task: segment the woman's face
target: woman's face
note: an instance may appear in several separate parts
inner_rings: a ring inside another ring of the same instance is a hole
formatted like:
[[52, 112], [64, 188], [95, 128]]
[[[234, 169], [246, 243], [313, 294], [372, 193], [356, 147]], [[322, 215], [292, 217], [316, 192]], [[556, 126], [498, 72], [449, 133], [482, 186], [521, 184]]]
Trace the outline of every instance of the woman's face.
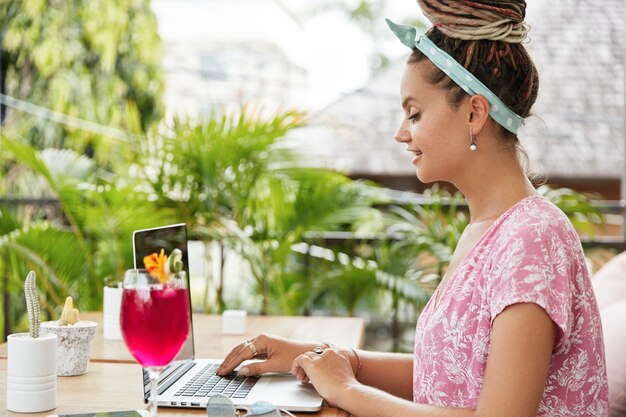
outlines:
[[407, 150], [415, 155], [413, 161], [418, 179], [424, 183], [436, 181], [444, 181], [455, 183], [455, 179], [462, 175], [470, 152], [469, 148], [470, 142], [468, 100], [464, 100], [457, 108], [450, 106], [447, 96], [447, 91], [436, 85], [429, 83], [428, 76], [435, 68], [429, 61], [424, 61], [407, 65], [401, 81], [401, 95], [404, 117], [395, 138], [398, 142], [407, 143]]

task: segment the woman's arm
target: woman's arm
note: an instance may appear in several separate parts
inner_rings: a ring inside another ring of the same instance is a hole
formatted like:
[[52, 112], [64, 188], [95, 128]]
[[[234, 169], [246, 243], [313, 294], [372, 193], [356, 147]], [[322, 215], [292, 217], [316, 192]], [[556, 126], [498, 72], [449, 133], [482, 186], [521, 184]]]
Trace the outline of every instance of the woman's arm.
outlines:
[[[356, 417], [383, 417], [408, 416], [441, 417], [445, 416], [460, 417], [532, 417], [536, 416], [545, 385], [557, 330], [556, 326], [545, 311], [536, 304], [525, 303], [508, 306], [493, 322], [491, 342], [483, 387], [476, 410], [437, 407], [413, 403], [393, 396], [378, 389], [360, 384], [354, 377], [349, 360], [333, 351], [327, 351], [320, 355], [309, 353], [299, 356], [294, 362], [292, 373], [302, 368], [317, 390], [329, 403], [347, 411]], [[379, 367], [379, 379], [387, 380], [392, 374]], [[366, 378], [374, 378], [373, 367]]]
[[[413, 355], [409, 354], [394, 353], [372, 352], [358, 350], [358, 358], [351, 359], [353, 371], [359, 367], [353, 363], [359, 359], [361, 363], [361, 368], [358, 373], [357, 378], [359, 382], [365, 385], [371, 386], [394, 395], [411, 401], [413, 397], [412, 377], [413, 373]], [[353, 357], [354, 353], [349, 352]]]

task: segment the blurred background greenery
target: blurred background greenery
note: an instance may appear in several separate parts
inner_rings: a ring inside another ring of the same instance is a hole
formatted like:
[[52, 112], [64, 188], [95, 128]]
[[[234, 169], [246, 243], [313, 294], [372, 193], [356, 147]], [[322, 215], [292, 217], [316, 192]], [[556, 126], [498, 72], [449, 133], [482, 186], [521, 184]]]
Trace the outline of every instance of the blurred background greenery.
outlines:
[[[0, 9], [2, 94], [19, 99], [13, 107], [34, 103], [24, 111], [2, 112], [0, 159], [0, 282], [1, 334], [5, 335], [26, 328], [25, 304], [22, 295], [23, 280], [29, 270], [36, 270], [44, 315], [56, 318], [66, 295], [72, 295], [82, 310], [101, 310], [103, 285], [117, 281], [132, 263], [132, 230], [184, 221], [192, 239], [206, 246], [204, 262], [213, 266], [193, 275], [194, 309], [217, 314], [226, 308], [241, 307], [252, 313], [301, 315], [306, 314], [360, 315], [367, 318], [372, 332], [383, 332], [386, 350], [409, 350], [412, 343], [407, 332], [436, 287], [468, 218], [462, 196], [434, 187], [412, 201], [395, 199], [394, 193], [370, 181], [354, 180], [343, 174], [319, 168], [303, 168], [297, 157], [280, 144], [287, 133], [307, 124], [307, 114], [290, 110], [268, 116], [254, 106], [245, 106], [237, 113], [165, 120], [162, 101], [163, 85], [160, 41], [156, 31], [156, 21], [147, 0], [128, 0], [112, 2], [89, 1], [66, 2], [63, 8], [48, 7], [48, 1], [5, 1]], [[571, 190], [543, 188], [539, 190], [563, 209], [582, 233], [590, 234], [603, 218], [588, 196]], [[237, 257], [247, 272], [239, 277], [244, 292], [225, 292], [225, 265], [228, 257]], [[372, 13], [364, 1], [351, 11], [360, 22]], [[95, 121], [109, 129], [76, 127], [73, 118]], [[59, 122], [40, 115], [46, 109], [69, 116]]]

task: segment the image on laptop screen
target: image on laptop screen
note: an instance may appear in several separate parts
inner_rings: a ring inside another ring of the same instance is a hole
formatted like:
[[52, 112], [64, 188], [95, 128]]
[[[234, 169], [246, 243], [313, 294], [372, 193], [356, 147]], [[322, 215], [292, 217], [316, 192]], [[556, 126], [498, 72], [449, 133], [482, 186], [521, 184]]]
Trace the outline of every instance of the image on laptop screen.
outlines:
[[[143, 258], [153, 253], [158, 253], [163, 249], [168, 257], [175, 248], [181, 249], [182, 255], [183, 268], [186, 273], [187, 281], [187, 288], [190, 288], [190, 281], [186, 224], [176, 224], [160, 227], [135, 231], [133, 235], [133, 246], [135, 267], [140, 269], [145, 268]], [[193, 332], [190, 331], [187, 339], [181, 350], [171, 365], [175, 365], [177, 361], [189, 360], [194, 358]], [[190, 321], [190, 329], [192, 329], [192, 324]], [[189, 301], [191, 307], [191, 298]]]

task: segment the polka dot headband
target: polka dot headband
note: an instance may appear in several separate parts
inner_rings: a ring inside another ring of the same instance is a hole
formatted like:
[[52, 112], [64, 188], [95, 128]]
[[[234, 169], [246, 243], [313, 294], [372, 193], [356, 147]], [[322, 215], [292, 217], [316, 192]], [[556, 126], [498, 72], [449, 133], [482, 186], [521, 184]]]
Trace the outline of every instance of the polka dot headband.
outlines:
[[417, 30], [413, 27], [396, 24], [388, 19], [386, 21], [390, 28], [403, 44], [411, 48], [417, 48], [441, 70], [466, 92], [471, 95], [479, 94], [486, 98], [490, 105], [490, 115], [495, 121], [514, 134], [517, 134], [518, 129], [524, 124], [524, 119], [512, 111], [487, 87], [470, 72], [444, 51], [437, 47], [427, 36], [423, 35], [417, 37]]

